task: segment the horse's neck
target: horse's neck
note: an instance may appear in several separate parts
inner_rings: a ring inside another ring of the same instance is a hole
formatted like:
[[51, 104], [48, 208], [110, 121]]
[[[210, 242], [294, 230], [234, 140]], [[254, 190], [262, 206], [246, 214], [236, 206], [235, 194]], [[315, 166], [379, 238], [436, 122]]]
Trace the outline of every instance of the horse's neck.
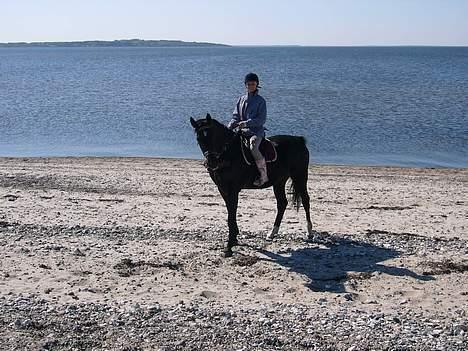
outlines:
[[230, 144], [236, 142], [232, 139], [235, 138], [236, 138], [236, 134], [231, 130], [229, 129], [225, 126], [223, 126], [223, 131], [226, 142]]
[[241, 138], [239, 134], [237, 134], [225, 126], [220, 123], [220, 124], [223, 128], [222, 133], [223, 131], [225, 142], [227, 146], [225, 150], [225, 156], [228, 156], [229, 159], [236, 159], [238, 155], [240, 158], [240, 148]]
[[224, 135], [225, 135], [230, 139], [235, 136], [235, 133], [230, 129], [223, 125], [223, 129]]
[[240, 158], [241, 154], [240, 145], [241, 147], [241, 136], [231, 131], [230, 130], [231, 133], [229, 137], [229, 146], [227, 152], [227, 153], [231, 159], [233, 159]]

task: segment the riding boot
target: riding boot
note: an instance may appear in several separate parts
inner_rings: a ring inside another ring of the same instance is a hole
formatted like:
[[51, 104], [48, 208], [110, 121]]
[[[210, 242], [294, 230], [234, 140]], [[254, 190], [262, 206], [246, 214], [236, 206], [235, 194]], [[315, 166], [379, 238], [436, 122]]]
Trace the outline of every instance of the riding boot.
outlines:
[[268, 183], [267, 169], [266, 162], [264, 158], [263, 158], [259, 160], [256, 160], [256, 164], [258, 169], [260, 173], [260, 177], [256, 180], [253, 182], [254, 186], [259, 186], [257, 187], [264, 185], [267, 181]]

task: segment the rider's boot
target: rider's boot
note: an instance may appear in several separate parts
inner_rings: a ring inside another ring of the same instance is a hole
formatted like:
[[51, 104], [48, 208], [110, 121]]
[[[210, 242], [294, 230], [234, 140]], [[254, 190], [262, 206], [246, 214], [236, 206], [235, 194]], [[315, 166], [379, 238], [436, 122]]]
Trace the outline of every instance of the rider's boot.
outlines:
[[253, 182], [254, 186], [259, 186], [257, 187], [264, 185], [267, 181], [268, 183], [267, 169], [266, 162], [264, 158], [263, 158], [259, 160], [256, 160], [256, 164], [258, 169], [260, 173], [260, 177], [256, 180]]

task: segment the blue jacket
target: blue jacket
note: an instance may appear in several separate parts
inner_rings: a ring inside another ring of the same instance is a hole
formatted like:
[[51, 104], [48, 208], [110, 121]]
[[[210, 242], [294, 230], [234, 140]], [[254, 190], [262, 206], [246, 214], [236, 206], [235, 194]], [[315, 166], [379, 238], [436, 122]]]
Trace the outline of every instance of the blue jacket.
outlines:
[[235, 128], [240, 121], [247, 121], [247, 128], [242, 131], [248, 135], [256, 135], [261, 137], [265, 137], [264, 126], [267, 115], [266, 102], [263, 97], [259, 96], [258, 91], [254, 93], [242, 95], [238, 100], [233, 113], [233, 117], [227, 127], [231, 129]]

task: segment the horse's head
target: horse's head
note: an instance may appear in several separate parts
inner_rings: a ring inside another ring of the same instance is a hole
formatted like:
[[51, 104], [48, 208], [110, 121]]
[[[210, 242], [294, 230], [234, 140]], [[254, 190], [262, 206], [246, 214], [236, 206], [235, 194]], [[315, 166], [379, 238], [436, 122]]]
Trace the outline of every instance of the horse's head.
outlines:
[[215, 168], [218, 164], [220, 156], [225, 150], [228, 141], [227, 128], [222, 124], [212, 118], [210, 114], [206, 114], [206, 118], [197, 120], [190, 118], [191, 124], [195, 130], [197, 141], [206, 159], [208, 168]]

